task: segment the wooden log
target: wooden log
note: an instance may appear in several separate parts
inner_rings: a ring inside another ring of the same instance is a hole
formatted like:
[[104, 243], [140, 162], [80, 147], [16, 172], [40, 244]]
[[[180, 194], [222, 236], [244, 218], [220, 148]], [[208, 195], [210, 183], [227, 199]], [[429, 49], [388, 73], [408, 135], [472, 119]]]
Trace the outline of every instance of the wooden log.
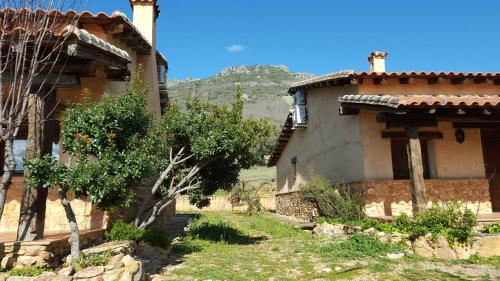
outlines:
[[407, 127], [406, 130], [407, 144], [407, 148], [410, 177], [411, 193], [413, 209], [413, 213], [417, 214], [427, 208], [426, 197], [426, 191], [424, 177], [423, 161], [422, 157], [421, 146], [419, 136], [419, 132], [418, 127]]
[[[55, 137], [50, 135], [54, 130], [53, 118], [49, 114], [53, 112], [51, 107], [55, 107], [55, 96], [47, 91], [37, 89], [36, 93], [30, 95], [29, 99], [28, 118], [28, 132], [26, 148], [26, 156], [33, 158], [39, 157], [52, 152], [52, 141]], [[42, 239], [44, 234], [46, 203], [48, 192], [48, 188], [27, 188], [25, 187], [23, 191], [17, 236], [17, 241], [30, 241]], [[29, 178], [30, 174], [28, 169], [24, 169], [24, 176]]]

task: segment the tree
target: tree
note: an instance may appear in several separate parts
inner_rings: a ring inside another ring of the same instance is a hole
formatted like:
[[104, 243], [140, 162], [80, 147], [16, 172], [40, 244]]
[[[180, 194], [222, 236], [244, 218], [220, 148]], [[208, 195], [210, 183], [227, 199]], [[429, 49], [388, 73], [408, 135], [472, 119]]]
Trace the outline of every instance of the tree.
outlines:
[[[29, 112], [33, 112], [28, 119], [31, 135], [38, 134], [36, 138], [40, 137], [40, 126], [34, 124], [43, 124], [45, 116], [40, 115], [39, 109], [44, 107], [44, 102], [49, 96], [54, 83], [58, 81], [62, 69], [55, 67], [63, 61], [62, 54], [63, 48], [78, 19], [75, 13], [62, 17], [42, 11], [46, 11], [55, 9], [62, 10], [74, 9], [80, 1], [74, 0], [45, 1], [41, 0], [6, 0], [0, 2], [0, 88], [2, 92], [0, 96], [0, 145], [5, 152], [2, 177], [0, 181], [0, 219], [2, 216], [7, 192], [15, 166], [13, 147], [13, 142], [16, 138], [21, 125], [26, 118]], [[35, 155], [41, 152], [42, 147], [36, 145], [34, 140], [31, 152]], [[23, 197], [27, 199], [26, 193]]]
[[73, 105], [66, 110], [63, 117], [63, 127], [61, 135], [63, 143], [62, 147], [69, 156], [67, 163], [59, 163], [49, 155], [42, 158], [25, 158], [25, 166], [32, 172], [27, 179], [27, 185], [31, 188], [46, 189], [52, 187], [58, 187], [59, 196], [67, 217], [71, 232], [71, 251], [72, 263], [76, 262], [79, 256], [79, 230], [75, 216], [67, 197], [68, 192], [74, 193], [77, 198], [87, 199], [102, 210], [111, 210], [116, 207], [128, 206], [134, 198], [134, 188], [149, 175], [150, 167], [150, 156], [143, 153], [144, 143], [152, 122], [152, 117], [145, 111], [147, 90], [144, 90], [139, 80], [134, 80], [129, 85], [127, 92], [119, 95], [111, 96], [105, 96], [98, 102], [92, 102], [88, 99], [84, 99], [83, 103]]
[[[243, 169], [248, 168], [258, 162], [260, 145], [269, 133], [269, 127], [266, 121], [260, 120], [244, 120], [242, 115], [243, 103], [239, 90], [231, 107], [220, 106], [202, 102], [198, 99], [194, 98], [188, 101], [184, 110], [173, 104], [162, 118], [160, 125], [154, 128], [149, 135], [149, 153], [156, 156], [155, 166], [159, 176], [138, 211], [135, 223], [136, 227], [145, 228], [151, 225], [164, 209], [172, 205], [177, 197], [183, 194], [189, 194], [191, 202], [200, 207], [210, 204], [206, 196], [220, 188], [231, 189], [238, 180], [239, 172]], [[154, 202], [156, 194], [161, 198]]]

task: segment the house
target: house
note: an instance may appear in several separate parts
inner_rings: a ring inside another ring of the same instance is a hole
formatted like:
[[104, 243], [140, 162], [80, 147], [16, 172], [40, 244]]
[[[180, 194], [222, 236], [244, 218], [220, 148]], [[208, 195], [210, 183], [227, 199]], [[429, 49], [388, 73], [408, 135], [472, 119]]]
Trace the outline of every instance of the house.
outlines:
[[[167, 59], [156, 48], [156, 22], [160, 12], [157, 0], [129, 0], [133, 11], [133, 20], [129, 20], [123, 12], [115, 12], [111, 15], [104, 13], [78, 12], [72, 11], [64, 12], [56, 10], [39, 12], [63, 19], [71, 17], [78, 19], [77, 27], [71, 29], [62, 51], [63, 58], [55, 68], [62, 69], [61, 73], [56, 73], [57, 77], [49, 77], [48, 81], [46, 105], [56, 115], [47, 119], [52, 121], [46, 122], [43, 137], [43, 153], [58, 156], [61, 160], [67, 156], [59, 149], [60, 135], [59, 117], [67, 105], [80, 100], [84, 91], [94, 99], [98, 99], [104, 93], [121, 93], [126, 87], [126, 79], [135, 74], [140, 65], [143, 70], [142, 77], [144, 84], [150, 91], [147, 102], [147, 109], [158, 118], [167, 105], [166, 76], [168, 69]], [[21, 165], [30, 133], [29, 125], [24, 125], [21, 129], [14, 144], [16, 152], [17, 172], [7, 193], [7, 198], [4, 212], [0, 222], [0, 230], [5, 233], [16, 232], [18, 227], [24, 179]], [[65, 214], [60, 204], [56, 190], [49, 190], [47, 195], [36, 195], [43, 200], [43, 196], [47, 196], [44, 225], [46, 235], [69, 230]], [[86, 201], [72, 200], [73, 209], [76, 215], [79, 226], [82, 231], [103, 229], [106, 225], [107, 215]], [[165, 219], [175, 214], [175, 206], [165, 211]], [[1, 15], [20, 12], [9, 8], [0, 11]], [[62, 30], [57, 30], [53, 32], [63, 34]]]
[[412, 213], [413, 209], [440, 202], [457, 201], [462, 203], [485, 219], [494, 217], [494, 212], [500, 212], [500, 111], [500, 73], [426, 72], [386, 72], [385, 67], [387, 52], [374, 52], [369, 56], [370, 72], [341, 71], [292, 84], [288, 93], [294, 97], [294, 107], [287, 119], [269, 162], [269, 166], [276, 166], [277, 176], [277, 213], [307, 218], [318, 215], [312, 205], [302, 202], [297, 192], [302, 184], [315, 175], [323, 177], [334, 183], [346, 184], [360, 195], [366, 215], [373, 217], [389, 217]]

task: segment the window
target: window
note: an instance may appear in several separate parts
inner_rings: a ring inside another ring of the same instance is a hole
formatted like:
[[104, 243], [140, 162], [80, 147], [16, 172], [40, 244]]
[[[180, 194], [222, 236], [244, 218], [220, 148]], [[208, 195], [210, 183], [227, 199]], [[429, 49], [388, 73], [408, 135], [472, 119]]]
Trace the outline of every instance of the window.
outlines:
[[[393, 179], [410, 179], [409, 165], [408, 161], [407, 148], [407, 141], [404, 139], [396, 138], [391, 140], [392, 165], [393, 167]], [[424, 171], [424, 179], [430, 179], [429, 159], [427, 143], [427, 140], [421, 140], [420, 141], [421, 145], [422, 157]]]
[[293, 181], [295, 181], [297, 177], [297, 157], [294, 157], [291, 159], [292, 167], [293, 165], [292, 170], [292, 177]]

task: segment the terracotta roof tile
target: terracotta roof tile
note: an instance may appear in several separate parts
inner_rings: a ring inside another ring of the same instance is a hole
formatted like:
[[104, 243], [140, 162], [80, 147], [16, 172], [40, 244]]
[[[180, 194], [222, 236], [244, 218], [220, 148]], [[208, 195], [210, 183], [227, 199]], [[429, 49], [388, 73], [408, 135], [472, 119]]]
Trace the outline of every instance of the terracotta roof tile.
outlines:
[[458, 78], [473, 78], [471, 79], [481, 78], [500, 79], [500, 72], [421, 72], [357, 72], [350, 70], [345, 70], [316, 77], [291, 84], [288, 92], [292, 93], [300, 89], [308, 87], [319, 87], [324, 86], [324, 83], [342, 79], [352, 79], [357, 78], [361, 79], [380, 78], [433, 78], [445, 78], [449, 79]]
[[413, 107], [495, 107], [500, 107], [500, 95], [346, 95], [339, 98], [339, 102], [342, 104], [360, 104], [382, 106], [398, 109]]

